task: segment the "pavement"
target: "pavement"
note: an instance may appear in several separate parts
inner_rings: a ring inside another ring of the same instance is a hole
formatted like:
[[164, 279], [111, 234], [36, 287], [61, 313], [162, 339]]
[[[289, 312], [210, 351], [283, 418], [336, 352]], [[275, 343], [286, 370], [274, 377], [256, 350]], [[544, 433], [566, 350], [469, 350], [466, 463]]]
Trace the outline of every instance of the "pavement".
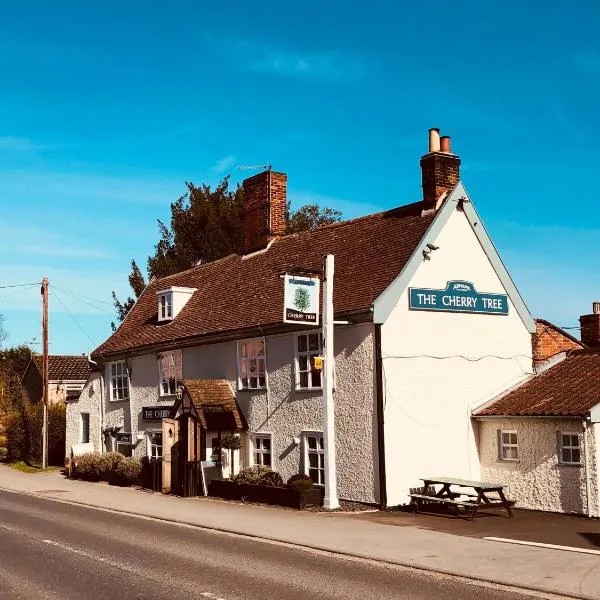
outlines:
[[[592, 549], [573, 551], [519, 545], [418, 527], [416, 517], [434, 518], [416, 514], [413, 522], [398, 527], [364, 515], [300, 512], [260, 506], [238, 504], [206, 498], [186, 499], [127, 488], [115, 488], [108, 485], [69, 480], [57, 472], [26, 474], [15, 471], [4, 465], [0, 465], [0, 488], [58, 500], [186, 524], [208, 529], [233, 533], [346, 555], [516, 587], [581, 598], [600, 600], [600, 552]], [[506, 524], [507, 529], [511, 519], [494, 517]]]

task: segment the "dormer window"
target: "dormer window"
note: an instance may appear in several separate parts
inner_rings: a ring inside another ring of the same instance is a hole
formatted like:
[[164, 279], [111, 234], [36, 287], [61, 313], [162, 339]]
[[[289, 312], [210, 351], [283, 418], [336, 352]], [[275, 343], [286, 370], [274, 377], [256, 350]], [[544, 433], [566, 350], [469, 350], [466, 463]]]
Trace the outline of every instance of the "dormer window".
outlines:
[[158, 307], [158, 323], [171, 321], [176, 318], [179, 313], [184, 307], [196, 290], [196, 288], [173, 286], [169, 288], [157, 291]]
[[173, 296], [172, 292], [166, 292], [159, 295], [159, 321], [167, 320], [171, 320], [173, 317]]

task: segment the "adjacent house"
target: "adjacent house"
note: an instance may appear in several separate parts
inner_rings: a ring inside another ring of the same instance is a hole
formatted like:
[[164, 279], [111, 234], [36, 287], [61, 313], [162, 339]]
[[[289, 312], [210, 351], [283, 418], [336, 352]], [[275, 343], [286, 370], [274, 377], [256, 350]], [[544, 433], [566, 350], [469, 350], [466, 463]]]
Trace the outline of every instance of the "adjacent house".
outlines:
[[[48, 355], [48, 403], [68, 402], [77, 400], [90, 374], [90, 367], [87, 357], [82, 355]], [[25, 403], [33, 404], [43, 401], [43, 382], [42, 378], [43, 360], [41, 355], [33, 354], [26, 368], [21, 380], [22, 390], [22, 397]]]
[[594, 313], [580, 317], [582, 342], [546, 321], [538, 321], [538, 334], [534, 342], [534, 353], [540, 359], [536, 365], [536, 373], [525, 382], [474, 411], [474, 418], [479, 428], [479, 450], [482, 477], [486, 480], [505, 483], [511, 498], [521, 507], [547, 511], [583, 513], [589, 516], [600, 517], [600, 303], [594, 303]]
[[[163, 451], [164, 417], [172, 418], [169, 436], [177, 425], [182, 395], [200, 425], [188, 434], [203, 460], [224, 431], [239, 431], [243, 442], [232, 467], [268, 464], [285, 477], [304, 471], [320, 486], [325, 478], [320, 329], [283, 323], [283, 274], [320, 271], [326, 254], [335, 255], [334, 308], [335, 315], [334, 368], [335, 439], [338, 494], [343, 499], [389, 507], [407, 502], [409, 489], [419, 484], [419, 478], [439, 473], [478, 480], [482, 475], [478, 441], [478, 422], [472, 419], [473, 410], [533, 376], [532, 337], [537, 327], [497, 252], [460, 177], [460, 158], [451, 151], [449, 138], [430, 131], [429, 150], [421, 159], [422, 199], [400, 207], [304, 233], [286, 235], [287, 175], [269, 170], [245, 180], [245, 254], [233, 255], [149, 283], [117, 331], [93, 352], [94, 368], [79, 399], [67, 405], [67, 448], [81, 440], [82, 422], [89, 422], [90, 440], [99, 451], [114, 450], [138, 456], [160, 456]], [[223, 402], [240, 413], [239, 422], [212, 425], [198, 416], [215, 384], [230, 390]]]

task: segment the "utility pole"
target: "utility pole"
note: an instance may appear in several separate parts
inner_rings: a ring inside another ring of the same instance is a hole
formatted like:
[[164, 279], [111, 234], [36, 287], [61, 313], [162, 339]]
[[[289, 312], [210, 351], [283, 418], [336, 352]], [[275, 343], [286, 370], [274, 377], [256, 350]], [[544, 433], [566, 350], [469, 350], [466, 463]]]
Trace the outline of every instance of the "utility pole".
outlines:
[[43, 366], [42, 370], [43, 386], [43, 421], [42, 444], [42, 467], [45, 469], [48, 465], [48, 372], [48, 278], [44, 276], [41, 283], [42, 307], [42, 338]]
[[334, 321], [333, 298], [334, 264], [334, 256], [330, 254], [325, 256], [324, 263], [324, 279], [322, 309], [323, 316], [322, 329], [324, 357], [323, 382], [324, 416], [324, 452], [325, 486], [324, 507], [331, 510], [339, 508], [339, 502], [337, 492], [335, 434], [335, 421], [333, 391], [334, 345]]

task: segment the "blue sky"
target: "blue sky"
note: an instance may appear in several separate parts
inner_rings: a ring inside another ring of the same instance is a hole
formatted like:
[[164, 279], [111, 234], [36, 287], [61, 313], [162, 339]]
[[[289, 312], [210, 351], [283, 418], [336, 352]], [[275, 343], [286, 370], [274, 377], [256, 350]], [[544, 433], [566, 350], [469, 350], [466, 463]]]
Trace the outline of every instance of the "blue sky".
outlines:
[[[352, 9], [348, 2], [230, 2], [226, 4], [170, 1], [0, 2], [0, 251], [0, 286], [36, 282], [45, 274], [55, 287], [50, 299], [51, 353], [81, 353], [101, 342], [110, 334], [112, 289], [125, 296], [131, 257], [143, 265], [157, 238], [156, 218], [168, 219], [169, 203], [185, 191], [184, 181], [215, 183], [228, 172], [235, 183], [244, 177], [236, 165], [269, 163], [288, 174], [289, 193], [295, 206], [314, 201], [342, 210], [348, 218], [420, 199], [419, 157], [427, 150], [427, 128], [435, 126], [450, 136], [463, 162], [462, 177], [486, 225], [533, 314], [572, 327], [600, 296], [600, 202], [597, 188], [600, 129], [596, 106], [600, 87], [600, 4], [581, 1], [576, 10], [561, 2], [371, 2]], [[40, 339], [39, 287], [0, 289], [0, 306], [11, 345]]]

